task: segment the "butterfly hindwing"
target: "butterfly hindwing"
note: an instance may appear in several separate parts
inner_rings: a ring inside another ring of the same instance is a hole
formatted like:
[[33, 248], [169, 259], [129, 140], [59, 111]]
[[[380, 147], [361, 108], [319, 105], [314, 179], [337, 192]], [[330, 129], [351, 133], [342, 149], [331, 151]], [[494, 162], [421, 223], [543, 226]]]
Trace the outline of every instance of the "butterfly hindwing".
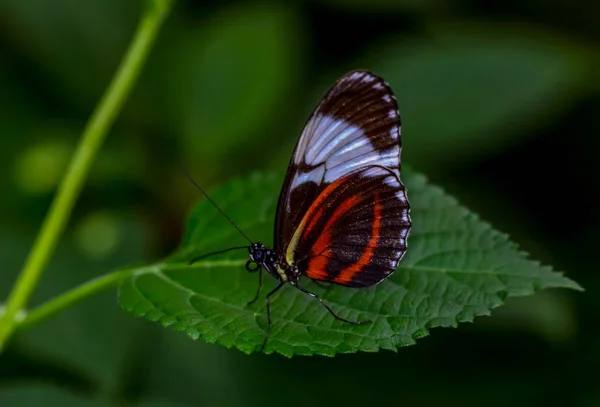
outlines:
[[297, 265], [301, 273], [315, 280], [327, 281], [347, 286], [364, 287], [378, 283], [394, 272], [399, 260], [406, 250], [406, 240], [410, 224], [409, 215], [409, 207], [404, 188], [392, 171], [384, 167], [372, 166], [366, 169], [354, 172], [330, 185], [313, 204], [298, 227], [286, 254], [288, 263]]

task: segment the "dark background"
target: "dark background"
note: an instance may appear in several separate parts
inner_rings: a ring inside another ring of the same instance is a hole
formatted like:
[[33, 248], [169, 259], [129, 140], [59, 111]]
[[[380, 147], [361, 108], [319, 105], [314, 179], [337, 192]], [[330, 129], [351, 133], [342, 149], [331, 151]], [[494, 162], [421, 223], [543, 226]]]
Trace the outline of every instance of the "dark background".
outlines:
[[[84, 281], [126, 264], [159, 260], [178, 246], [186, 213], [199, 196], [174, 164], [179, 157], [202, 184], [209, 187], [252, 170], [284, 170], [303, 123], [326, 89], [347, 70], [366, 67], [387, 78], [398, 97], [403, 123], [403, 163], [422, 172], [499, 229], [510, 234], [533, 257], [562, 271], [585, 287], [587, 292], [547, 291], [528, 298], [508, 300], [507, 305], [456, 329], [433, 329], [432, 335], [394, 353], [340, 355], [334, 358], [250, 355], [205, 343], [128, 315], [116, 305], [114, 290], [90, 299], [17, 339], [0, 358], [0, 406], [93, 405], [196, 406], [345, 405], [600, 406], [597, 372], [600, 353], [597, 247], [600, 218], [595, 197], [599, 186], [598, 143], [600, 3], [571, 0], [515, 0], [482, 2], [462, 0], [332, 0], [305, 2], [188, 1], [177, 2], [125, 107], [96, 160], [63, 239], [34, 296], [32, 306]], [[0, 299], [5, 297], [24, 260], [83, 127], [122, 57], [142, 8], [141, 1], [101, 0], [0, 0]]]

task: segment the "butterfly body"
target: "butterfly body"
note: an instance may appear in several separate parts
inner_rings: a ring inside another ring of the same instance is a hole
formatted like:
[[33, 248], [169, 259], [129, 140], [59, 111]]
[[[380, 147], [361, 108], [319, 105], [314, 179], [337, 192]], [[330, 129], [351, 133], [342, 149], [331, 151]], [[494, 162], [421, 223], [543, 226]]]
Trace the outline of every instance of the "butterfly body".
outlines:
[[265, 247], [263, 243], [259, 242], [254, 242], [249, 248], [249, 259], [246, 265], [246, 269], [251, 272], [257, 271], [261, 268], [265, 270], [274, 278], [282, 282], [296, 282], [301, 275], [297, 268], [287, 263], [284, 257], [278, 255], [271, 249]]
[[283, 256], [279, 256], [272, 250], [265, 247], [263, 243], [259, 242], [254, 242], [248, 247], [249, 255], [249, 259], [246, 263], [246, 269], [250, 272], [259, 272], [259, 285], [255, 297], [247, 304], [252, 304], [258, 299], [262, 286], [262, 269], [279, 281], [278, 285], [266, 295], [267, 317], [267, 328], [265, 332], [265, 338], [260, 349], [263, 350], [267, 342], [271, 323], [270, 302], [270, 297], [285, 285], [289, 283], [297, 289], [321, 302], [321, 303], [334, 318], [344, 322], [356, 325], [360, 325], [370, 323], [370, 320], [356, 321], [351, 321], [338, 316], [319, 296], [314, 293], [303, 288], [299, 282], [301, 276], [306, 274], [302, 272], [296, 264], [290, 262]]

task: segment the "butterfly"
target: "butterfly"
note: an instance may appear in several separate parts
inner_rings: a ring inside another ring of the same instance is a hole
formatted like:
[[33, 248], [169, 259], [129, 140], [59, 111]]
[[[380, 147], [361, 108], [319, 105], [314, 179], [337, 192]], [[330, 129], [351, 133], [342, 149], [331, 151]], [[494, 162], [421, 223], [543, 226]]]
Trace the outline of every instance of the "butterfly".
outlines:
[[372, 321], [351, 321], [341, 317], [318, 295], [304, 288], [300, 278], [357, 288], [370, 287], [383, 281], [393, 273], [407, 250], [407, 239], [411, 229], [410, 206], [405, 188], [400, 180], [401, 130], [400, 119], [396, 99], [389, 85], [382, 78], [367, 70], [354, 70], [339, 78], [322, 99], [308, 119], [293, 152], [279, 198], [274, 228], [274, 246], [271, 250], [261, 242], [252, 241], [237, 226], [196, 183], [192, 181], [210, 201], [251, 244], [230, 248], [195, 258], [190, 263], [210, 255], [243, 248], [248, 250], [249, 258], [245, 265], [246, 271], [259, 273], [258, 291], [250, 304], [258, 300], [262, 287], [262, 275], [263, 269], [279, 282], [266, 296], [267, 325], [261, 352], [267, 344], [271, 323], [271, 297], [283, 287], [288, 284], [319, 301], [335, 319], [351, 324], [362, 325]]

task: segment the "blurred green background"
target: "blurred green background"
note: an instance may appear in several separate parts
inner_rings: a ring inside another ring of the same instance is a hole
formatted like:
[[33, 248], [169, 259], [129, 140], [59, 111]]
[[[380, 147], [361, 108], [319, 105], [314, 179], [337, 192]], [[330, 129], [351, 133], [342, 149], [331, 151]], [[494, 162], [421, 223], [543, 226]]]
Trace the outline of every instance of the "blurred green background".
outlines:
[[[547, 291], [528, 298], [508, 300], [507, 305], [456, 329], [436, 329], [416, 345], [392, 353], [340, 355], [334, 358], [250, 355], [201, 342], [127, 314], [117, 306], [114, 290], [94, 297], [16, 339], [0, 359], [0, 406], [317, 406], [321, 405], [600, 406], [597, 372], [600, 360], [600, 336], [597, 314], [600, 304], [597, 247], [600, 218], [595, 193], [600, 186], [598, 149], [600, 3], [560, 0], [514, 0], [482, 2], [469, 0], [316, 0], [309, 2], [205, 1], [178, 1], [158, 39], [140, 79], [96, 161], [62, 241], [32, 301], [33, 306], [82, 282], [123, 265], [160, 259], [177, 247], [186, 215], [199, 196], [175, 165], [179, 157], [202, 185], [209, 187], [252, 170], [277, 170], [282, 176], [303, 124], [325, 90], [347, 70], [367, 67], [386, 78], [396, 93], [403, 122], [403, 162], [420, 171], [520, 244], [532, 256], [563, 271], [586, 288], [587, 292]], [[142, 1], [100, 0], [0, 0], [0, 298], [5, 298], [33, 240], [84, 125], [117, 66], [134, 31]]]

